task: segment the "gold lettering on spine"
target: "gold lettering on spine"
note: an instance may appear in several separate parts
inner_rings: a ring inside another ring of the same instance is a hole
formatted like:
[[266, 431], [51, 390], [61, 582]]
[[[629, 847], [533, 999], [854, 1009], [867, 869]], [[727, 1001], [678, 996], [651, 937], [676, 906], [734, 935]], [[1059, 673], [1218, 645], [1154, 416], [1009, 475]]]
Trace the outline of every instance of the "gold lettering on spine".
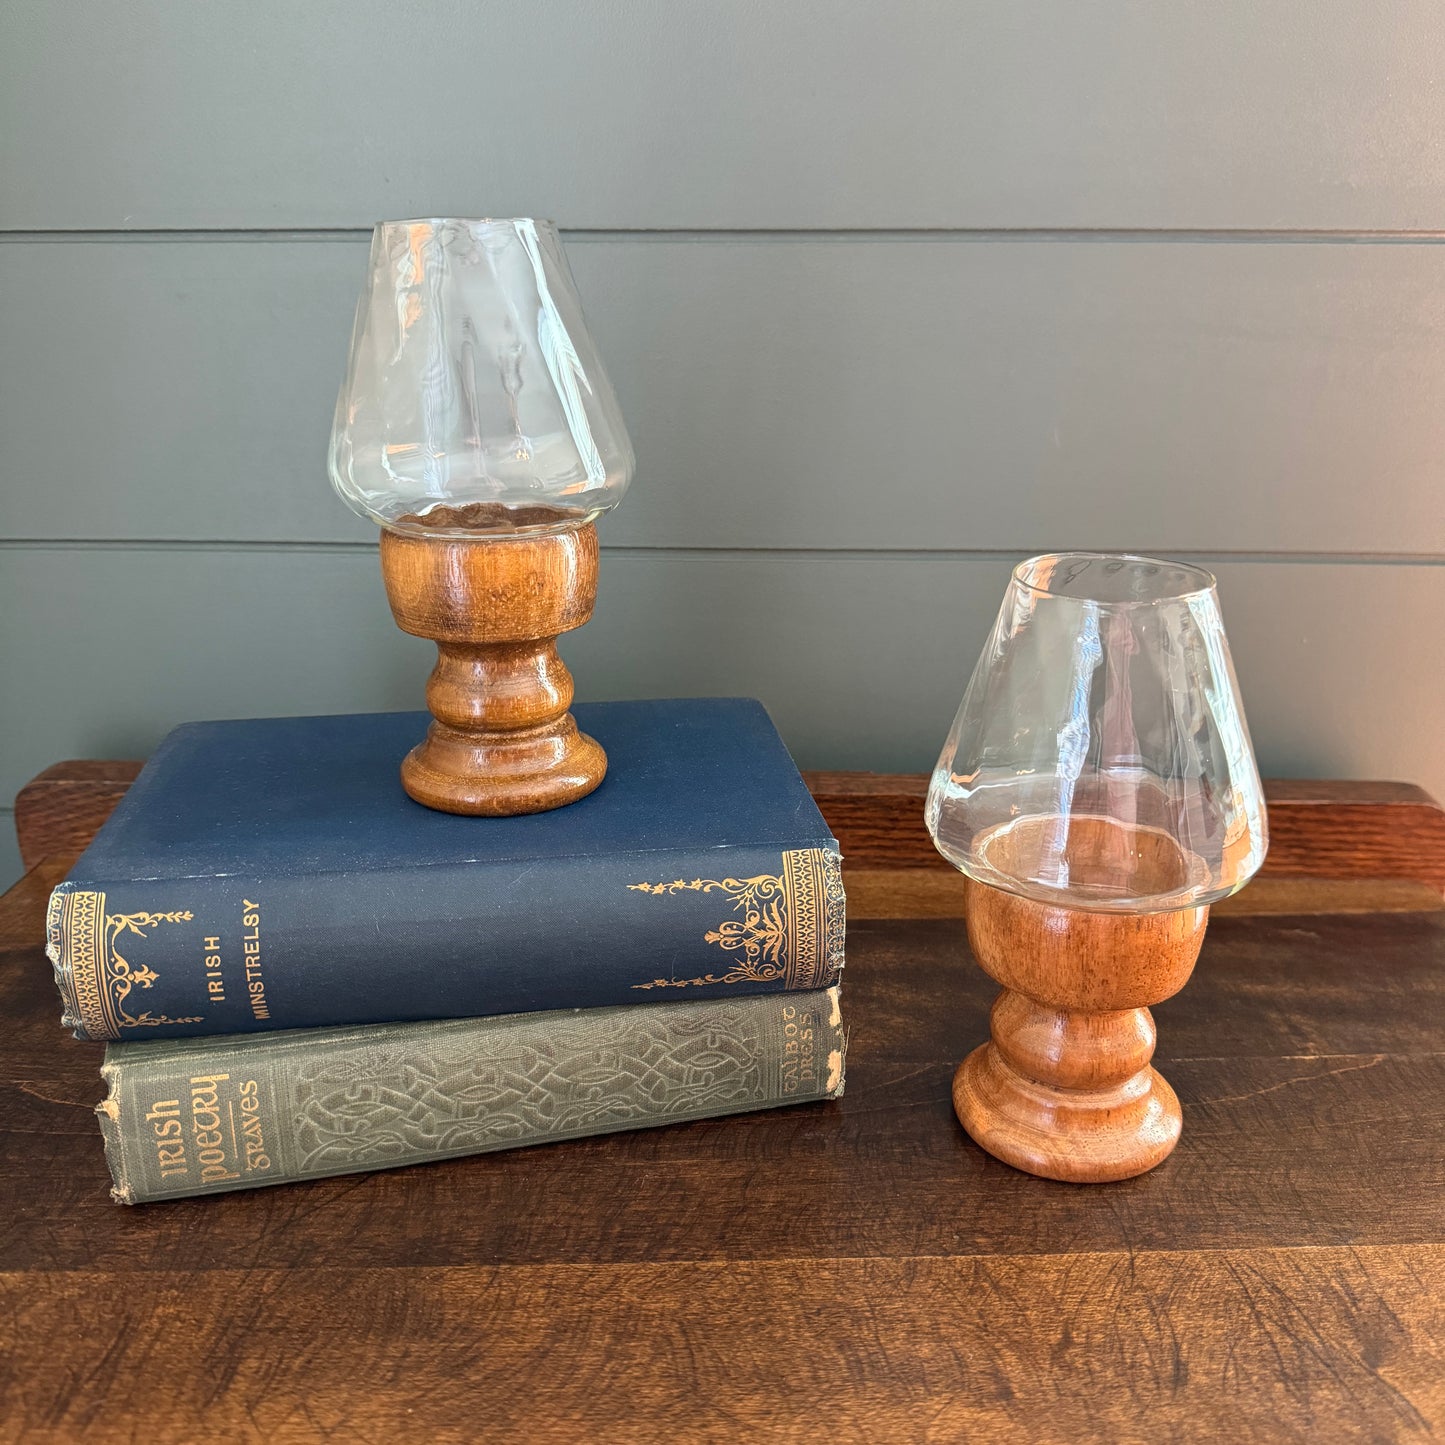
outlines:
[[221, 1085], [229, 1080], [229, 1074], [210, 1075], [190, 1078], [192, 1135], [201, 1169], [200, 1179], [204, 1185], [239, 1180], [240, 1174], [227, 1166], [233, 1162], [227, 1153], [221, 1127]]
[[269, 1012], [262, 975], [260, 925], [260, 904], [243, 899], [243, 925], [246, 931], [243, 936], [243, 951], [248, 1000], [254, 1017], [258, 1020], [269, 1020]]
[[203, 941], [207, 991], [212, 1001], [218, 1003], [224, 1003], [224, 979], [222, 971], [222, 957], [219, 951], [221, 945], [220, 936], [208, 936]]
[[810, 1091], [815, 1092], [818, 1079], [817, 1062], [817, 1035], [819, 1023], [817, 1015], [809, 1009], [787, 1004], [782, 1011], [783, 1037], [783, 1051], [781, 1074], [784, 1097], [797, 1094], [804, 1085], [814, 1086]]
[[179, 1099], [156, 1101], [144, 1118], [152, 1127], [153, 1140], [157, 1153], [157, 1165], [161, 1180], [183, 1177], [188, 1173], [184, 1139], [182, 1134]]
[[627, 885], [629, 890], [652, 895], [723, 892], [733, 900], [734, 915], [704, 933], [704, 940], [739, 959], [731, 969], [688, 979], [658, 979], [631, 986], [636, 990], [741, 983], [781, 982], [785, 989], [814, 989], [833, 982], [842, 966], [846, 913], [839, 854], [830, 850], [810, 849], [783, 852], [781, 874], [749, 878], [699, 879]]
[[239, 1092], [246, 1168], [247, 1172], [266, 1172], [272, 1167], [266, 1149], [258, 1086], [256, 1080], [244, 1080], [239, 1087]]

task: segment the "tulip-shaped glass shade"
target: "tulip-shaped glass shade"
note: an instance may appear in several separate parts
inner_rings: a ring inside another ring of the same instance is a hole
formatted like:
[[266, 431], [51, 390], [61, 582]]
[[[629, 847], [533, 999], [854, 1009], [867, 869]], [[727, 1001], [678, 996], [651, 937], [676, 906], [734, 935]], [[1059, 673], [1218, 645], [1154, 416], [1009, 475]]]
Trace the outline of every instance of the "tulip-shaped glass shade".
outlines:
[[930, 784], [925, 817], [939, 851], [970, 879], [1046, 903], [1107, 912], [1144, 913], [1203, 905], [1237, 891], [1258, 869], [1267, 849], [1266, 810], [1211, 574], [1192, 566], [1131, 556], [1067, 553], [1034, 558], [1016, 568], [993, 631], [974, 671]]
[[358, 304], [348, 369], [339, 395], [328, 462], [334, 487], [353, 510], [394, 530], [432, 535], [544, 529], [589, 521], [618, 503], [633, 474], [634, 456], [613, 392], [585, 323], [578, 295], [555, 228], [550, 222], [522, 218], [502, 220], [432, 219], [380, 223], [373, 232], [368, 275]]

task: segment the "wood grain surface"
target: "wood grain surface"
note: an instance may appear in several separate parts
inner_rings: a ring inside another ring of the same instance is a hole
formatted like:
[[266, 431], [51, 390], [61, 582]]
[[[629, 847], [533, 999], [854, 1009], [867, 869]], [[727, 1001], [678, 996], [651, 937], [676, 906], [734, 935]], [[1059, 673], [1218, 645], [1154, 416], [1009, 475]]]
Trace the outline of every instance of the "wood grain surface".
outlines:
[[[1441, 1417], [1445, 1296], [1421, 1288], [1445, 1268], [1445, 1250], [1424, 1246], [1135, 1254], [1126, 1252], [924, 1259], [533, 1266], [521, 1271], [484, 1263], [396, 1270], [312, 1268], [300, 1290], [291, 1271], [263, 1268], [129, 1278], [92, 1270], [68, 1274], [39, 1294], [14, 1275], [0, 1277], [7, 1315], [29, 1339], [64, 1339], [77, 1357], [103, 1350], [108, 1386], [99, 1390], [92, 1363], [56, 1364], [17, 1421], [36, 1422], [35, 1438], [128, 1438], [185, 1441], [205, 1422], [206, 1438], [231, 1440], [842, 1441], [1330, 1441], [1427, 1439]], [[137, 1371], [109, 1365], [129, 1353], [117, 1321], [130, 1320], [155, 1364]], [[598, 1326], [625, 1316], [625, 1330]]]
[[139, 761], [73, 760], [52, 765], [30, 781], [15, 797], [14, 820], [22, 862], [29, 870], [45, 856], [78, 856], [117, 805], [143, 766]]
[[110, 1204], [96, 1121], [99, 1048], [65, 1038], [39, 937], [45, 896], [66, 862], [43, 864], [0, 903], [0, 1195], [0, 1279], [12, 1348], [0, 1376], [0, 1416], [15, 1439], [613, 1439], [1424, 1440], [1445, 1429], [1445, 1118], [1430, 1102], [1445, 1095], [1445, 913], [1215, 918], [1189, 988], [1158, 1008], [1161, 1063], [1187, 1117], [1182, 1145], [1149, 1175], [1087, 1188], [1032, 1179], [973, 1146], [953, 1117], [949, 1085], [956, 1059], [985, 1037], [993, 985], [974, 964], [956, 920], [860, 921], [850, 932], [845, 1011], [851, 1029], [847, 1094], [840, 1102], [212, 1199], [128, 1209]]

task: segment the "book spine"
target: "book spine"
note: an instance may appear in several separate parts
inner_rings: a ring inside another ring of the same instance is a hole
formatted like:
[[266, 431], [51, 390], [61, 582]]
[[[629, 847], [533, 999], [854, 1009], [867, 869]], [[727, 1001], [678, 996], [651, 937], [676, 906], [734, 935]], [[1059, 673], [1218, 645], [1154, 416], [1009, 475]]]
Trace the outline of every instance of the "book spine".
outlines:
[[50, 901], [47, 946], [64, 1006], [63, 1022], [87, 1040], [133, 1040], [598, 1007], [653, 1001], [681, 994], [706, 997], [821, 988], [836, 982], [842, 965], [845, 911], [837, 845], [780, 850], [776, 847], [647, 852], [591, 857], [267, 878], [221, 876], [115, 883], [72, 880], [57, 887]]
[[258, 1038], [110, 1045], [102, 1069], [110, 1094], [97, 1108], [117, 1202], [130, 1204], [346, 1174], [836, 1097], [843, 1092], [845, 1041], [837, 987], [808, 993], [278, 1034]]

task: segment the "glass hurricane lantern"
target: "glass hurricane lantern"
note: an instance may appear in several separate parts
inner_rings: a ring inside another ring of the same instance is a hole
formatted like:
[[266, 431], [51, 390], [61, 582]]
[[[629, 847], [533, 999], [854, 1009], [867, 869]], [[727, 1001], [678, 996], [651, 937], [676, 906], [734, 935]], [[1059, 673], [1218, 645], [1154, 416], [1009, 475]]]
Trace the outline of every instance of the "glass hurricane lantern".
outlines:
[[1183, 1121], [1176, 1094], [1151, 1065], [1156, 1035], [1149, 1008], [1185, 986], [1199, 952], [1211, 903], [1240, 889], [1261, 865], [1267, 846], [1267, 815], [1211, 574], [1195, 567], [1140, 557], [1068, 553], [1033, 558], [1017, 568], [931, 780], [925, 812], [938, 851], [965, 875], [967, 932], [979, 965], [1004, 988], [991, 1012], [991, 1040], [966, 1057], [954, 1077], [953, 1099], [960, 1122], [978, 1144], [1012, 1166], [1050, 1178], [1082, 1182], [1123, 1179], [1149, 1170], [1171, 1153]]
[[329, 465], [333, 486], [352, 509], [381, 525], [381, 568], [393, 616], [401, 629], [436, 641], [440, 657], [426, 689], [433, 724], [401, 766], [403, 786], [419, 803], [453, 813], [498, 815], [538, 812], [570, 803], [596, 789], [606, 772], [605, 752], [570, 716], [573, 679], [555, 651], [557, 635], [585, 624], [593, 611], [599, 562], [595, 519], [618, 504], [633, 474], [634, 456], [615, 398], [586, 325], [555, 226], [539, 219], [430, 219], [377, 224], [331, 438]]

